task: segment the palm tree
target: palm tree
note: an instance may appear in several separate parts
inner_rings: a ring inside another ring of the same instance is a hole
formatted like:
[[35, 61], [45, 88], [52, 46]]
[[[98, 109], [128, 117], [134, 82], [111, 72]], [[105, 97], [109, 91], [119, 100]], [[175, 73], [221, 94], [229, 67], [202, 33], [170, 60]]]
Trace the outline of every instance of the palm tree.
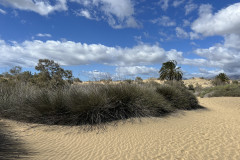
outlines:
[[177, 62], [175, 60], [172, 60], [168, 61], [164, 63], [163, 63], [162, 67], [159, 72], [160, 74], [160, 75], [159, 79], [162, 80], [175, 80], [179, 81], [182, 80], [183, 73], [182, 72], [180, 69], [182, 67], [177, 67]]

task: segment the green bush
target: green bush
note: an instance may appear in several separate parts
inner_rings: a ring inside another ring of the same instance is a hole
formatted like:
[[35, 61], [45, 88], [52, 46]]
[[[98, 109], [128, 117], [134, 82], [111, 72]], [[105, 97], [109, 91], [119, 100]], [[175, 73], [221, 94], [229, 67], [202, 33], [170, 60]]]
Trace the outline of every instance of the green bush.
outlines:
[[198, 101], [196, 97], [190, 92], [183, 87], [181, 86], [174, 86], [168, 85], [164, 85], [162, 86], [157, 88], [156, 92], [164, 96], [171, 104], [174, 108], [181, 109], [185, 109], [189, 110], [190, 109], [194, 109], [199, 107], [198, 105]]
[[229, 80], [228, 76], [224, 73], [222, 73], [218, 74], [212, 81], [212, 84], [216, 86], [221, 85], [229, 84]]
[[194, 87], [191, 83], [189, 86], [188, 84], [188, 90], [190, 90], [194, 91]]
[[234, 80], [233, 79], [232, 84], [239, 84], [238, 80]]
[[201, 97], [207, 96], [210, 97], [240, 97], [240, 86], [237, 84], [229, 84], [227, 85], [217, 86], [209, 88], [207, 88], [203, 89], [203, 90], [200, 94]]
[[14, 85], [6, 85], [0, 82], [0, 116], [2, 116], [15, 119], [40, 123], [57, 124], [92, 124], [90, 125], [105, 123], [117, 120], [124, 120], [136, 117], [138, 118], [143, 117], [158, 117], [174, 111], [178, 109], [194, 109], [199, 107], [196, 98], [188, 91], [184, 87], [155, 84], [131, 84], [127, 83], [117, 84], [110, 84], [66, 85], [64, 87], [54, 88], [40, 88], [31, 84], [21, 83]]
[[125, 80], [123, 81], [130, 84], [133, 83], [133, 80], [129, 79], [127, 79]]

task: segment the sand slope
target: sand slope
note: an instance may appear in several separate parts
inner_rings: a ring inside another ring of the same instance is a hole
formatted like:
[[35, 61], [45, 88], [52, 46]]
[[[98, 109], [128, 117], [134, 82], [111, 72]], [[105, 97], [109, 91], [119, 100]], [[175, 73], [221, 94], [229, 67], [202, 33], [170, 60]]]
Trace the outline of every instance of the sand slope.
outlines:
[[21, 138], [25, 143], [25, 148], [36, 153], [29, 159], [54, 160], [73, 160], [77, 159], [81, 160], [86, 159], [92, 160], [105, 159], [147, 159], [205, 159], [233, 159], [240, 160], [240, 98], [203, 98], [199, 100], [202, 105], [209, 109], [207, 110], [186, 111], [166, 117], [153, 119], [145, 118], [141, 123], [137, 122], [133, 124], [128, 123], [114, 127], [108, 127], [106, 131], [100, 132], [95, 131], [89, 132], [85, 132], [78, 127], [50, 126], [19, 123], [7, 120], [1, 120], [2, 122], [12, 126], [11, 130]]

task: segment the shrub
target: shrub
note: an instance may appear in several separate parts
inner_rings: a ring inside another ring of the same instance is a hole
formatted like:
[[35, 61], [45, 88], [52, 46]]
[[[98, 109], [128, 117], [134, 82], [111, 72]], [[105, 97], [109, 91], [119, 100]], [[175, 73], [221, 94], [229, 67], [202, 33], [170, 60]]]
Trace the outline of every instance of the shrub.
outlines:
[[213, 81], [212, 79], [212, 84], [216, 86], [221, 85], [229, 84], [229, 80], [228, 76], [224, 73], [221, 73], [217, 75]]
[[78, 83], [82, 83], [82, 81], [78, 78], [74, 78], [73, 81], [74, 82]]
[[194, 87], [191, 83], [189, 86], [188, 84], [188, 90], [190, 90], [194, 91]]
[[187, 89], [187, 87], [185, 86], [183, 81], [178, 81], [174, 80], [172, 81], [165, 81], [164, 84], [169, 85], [174, 87], [178, 87], [176, 88], [181, 87]]
[[238, 80], [234, 80], [233, 79], [232, 84], [239, 84]]
[[183, 87], [181, 86], [176, 86], [164, 85], [162, 86], [157, 88], [156, 92], [164, 96], [171, 104], [174, 108], [181, 109], [185, 109], [189, 110], [190, 109], [194, 109], [199, 107], [198, 102], [198, 101], [194, 95]]
[[142, 82], [144, 80], [140, 77], [136, 77], [135, 80], [137, 82]]
[[130, 84], [134, 81], [130, 79], [127, 79], [123, 81], [129, 84]]
[[240, 97], [240, 86], [236, 84], [226, 84], [228, 85], [217, 86], [209, 88], [207, 88], [203, 89], [202, 94], [201, 92], [200, 96], [203, 97], [207, 95], [209, 97], [224, 97], [222, 96], [231, 97]]
[[10, 84], [8, 85], [0, 84], [0, 115], [6, 117], [15, 119], [40, 123], [57, 124], [92, 124], [90, 125], [105, 123], [117, 120], [123, 120], [136, 117], [138, 118], [142, 117], [159, 116], [175, 111], [177, 109], [194, 109], [198, 107], [197, 99], [188, 91], [183, 87], [179, 87], [167, 85], [154, 84], [131, 84], [127, 83], [117, 84], [110, 84], [66, 85], [64, 87], [54, 88], [40, 88], [29, 84], [19, 83], [14, 85]]

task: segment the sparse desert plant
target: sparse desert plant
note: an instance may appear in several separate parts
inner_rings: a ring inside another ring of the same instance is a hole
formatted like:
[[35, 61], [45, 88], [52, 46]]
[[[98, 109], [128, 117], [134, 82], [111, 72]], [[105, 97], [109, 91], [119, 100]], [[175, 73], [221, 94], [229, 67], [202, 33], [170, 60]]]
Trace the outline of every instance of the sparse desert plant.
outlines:
[[188, 90], [190, 90], [194, 91], [195, 90], [193, 85], [191, 84], [188, 85]]
[[194, 89], [195, 91], [199, 92], [203, 89], [202, 85], [200, 85], [197, 83]]

